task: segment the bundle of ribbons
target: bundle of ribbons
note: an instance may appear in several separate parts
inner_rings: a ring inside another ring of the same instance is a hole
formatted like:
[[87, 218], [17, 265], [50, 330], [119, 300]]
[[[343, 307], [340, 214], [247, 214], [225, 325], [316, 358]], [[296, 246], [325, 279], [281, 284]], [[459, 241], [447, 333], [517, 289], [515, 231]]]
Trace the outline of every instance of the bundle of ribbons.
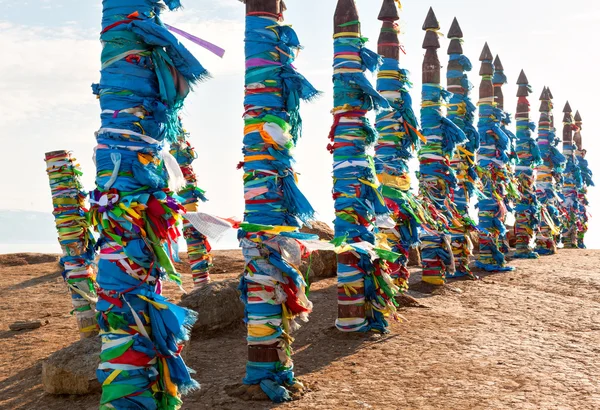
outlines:
[[338, 22], [337, 17], [334, 38], [334, 60], [333, 67], [334, 107], [332, 111], [334, 122], [329, 135], [331, 142], [328, 147], [333, 156], [333, 195], [335, 211], [335, 243], [340, 246], [337, 269], [338, 307], [337, 329], [344, 332], [388, 331], [387, 317], [396, 316], [396, 303], [393, 297], [400, 289], [392, 281], [386, 259], [393, 263], [400, 256], [388, 249], [381, 249], [380, 253], [372, 251], [379, 242], [376, 229], [377, 216], [389, 215], [378, 186], [373, 158], [366, 151], [377, 141], [377, 132], [365, 115], [371, 110], [389, 110], [390, 106], [387, 100], [375, 90], [365, 76], [364, 71], [375, 71], [382, 63], [380, 56], [363, 46], [367, 40], [360, 35], [360, 24], [358, 20]]
[[576, 146], [573, 137], [573, 132], [575, 127], [570, 110], [568, 112], [565, 107], [565, 115], [563, 121], [564, 126], [563, 137], [563, 154], [566, 159], [566, 163], [563, 175], [562, 197], [562, 210], [565, 218], [563, 223], [561, 235], [563, 244], [565, 248], [578, 248], [578, 233], [580, 229], [578, 206], [578, 192], [583, 183], [580, 169], [576, 155]]
[[307, 251], [297, 240], [312, 236], [299, 233], [298, 228], [313, 218], [314, 210], [297, 186], [297, 176], [293, 168], [292, 151], [300, 137], [301, 121], [299, 110], [300, 100], [311, 100], [319, 94], [312, 86], [292, 65], [300, 46], [296, 32], [289, 26], [280, 24], [280, 14], [263, 11], [246, 13], [245, 45], [246, 67], [245, 79], [243, 159], [245, 212], [238, 234], [246, 265], [239, 287], [246, 307], [245, 316], [247, 327], [248, 359], [244, 384], [257, 385], [276, 403], [291, 399], [288, 388], [299, 387], [293, 371], [291, 332], [299, 327], [296, 319], [307, 320], [313, 306], [307, 297], [307, 284], [299, 269], [300, 259]]
[[536, 239], [536, 252], [541, 255], [555, 254], [557, 250], [556, 237], [560, 234], [561, 216], [559, 209], [560, 198], [558, 194], [562, 185], [562, 176], [566, 159], [557, 148], [559, 142], [556, 133], [552, 111], [553, 107], [549, 90], [545, 86], [541, 95], [540, 117], [538, 125], [538, 143], [542, 163], [537, 167], [536, 188], [536, 195], [540, 203], [540, 227]]
[[464, 145], [457, 146], [456, 151], [451, 161], [451, 165], [457, 176], [457, 183], [454, 193], [454, 203], [462, 221], [462, 228], [451, 226], [452, 240], [452, 247], [456, 264], [456, 272], [451, 276], [456, 277], [466, 276], [473, 277], [469, 265], [470, 258], [473, 248], [470, 237], [470, 232], [474, 230], [475, 224], [469, 217], [469, 205], [474, 195], [481, 196], [477, 167], [476, 156], [479, 149], [480, 140], [478, 132], [474, 125], [474, 113], [476, 109], [469, 95], [473, 87], [468, 79], [467, 72], [472, 71], [472, 65], [469, 59], [463, 54], [462, 45], [462, 32], [455, 18], [448, 35], [451, 42], [448, 50], [449, 60], [447, 75], [448, 91], [452, 93], [447, 110], [447, 118], [457, 125], [465, 134], [467, 139]]
[[420, 138], [419, 125], [412, 107], [412, 99], [407, 89], [412, 85], [408, 78], [408, 71], [400, 67], [400, 51], [402, 50], [399, 39], [400, 29], [395, 21], [399, 19], [399, 5], [390, 0], [384, 1], [378, 18], [383, 21], [378, 44], [378, 52], [383, 58], [383, 63], [378, 73], [377, 90], [390, 103], [391, 111], [382, 111], [377, 115], [376, 128], [379, 135], [375, 149], [375, 167], [381, 191], [393, 220], [393, 226], [389, 228], [382, 227], [381, 231], [390, 250], [400, 255], [396, 262], [388, 262], [389, 274], [402, 293], [408, 288], [408, 281], [410, 274], [407, 268], [409, 249], [419, 247], [419, 227], [424, 224], [432, 224], [430, 215], [411, 190], [411, 182], [408, 162], [413, 158], [414, 151], [420, 147]]
[[[102, 348], [97, 376], [102, 386], [101, 409], [177, 409], [182, 404], [180, 396], [200, 386], [192, 378], [181, 356], [182, 344], [189, 336], [189, 329], [196, 319], [195, 313], [171, 303], [161, 293], [163, 280], [171, 280], [180, 286], [181, 280], [172, 263], [173, 246], [180, 234], [177, 225], [184, 210], [173, 193], [187, 185], [178, 163], [168, 150], [181, 134], [178, 113], [192, 85], [207, 76], [206, 70], [160, 21], [160, 14], [166, 5], [160, 0], [103, 0], [101, 74], [100, 83], [92, 86], [101, 104], [101, 127], [96, 133], [95, 161], [97, 169], [96, 188], [91, 194], [91, 220], [102, 237], [97, 279], [99, 300], [97, 306]], [[170, 10], [180, 7], [179, 0], [166, 0], [166, 4]]]
[[[518, 200], [519, 196], [518, 184], [515, 175], [515, 167], [518, 161], [518, 158], [516, 153], [517, 139], [516, 135], [509, 129], [512, 119], [510, 113], [504, 110], [504, 97], [502, 91], [503, 85], [507, 83], [507, 78], [504, 73], [504, 69], [499, 57], [497, 55], [494, 61], [494, 72], [492, 80], [496, 105], [500, 113], [500, 128], [505, 135], [509, 138], [508, 161], [506, 169], [506, 174], [508, 178], [506, 186], [507, 187], [506, 194], [503, 198], [507, 214], [514, 212], [513, 204]], [[510, 249], [508, 238], [508, 230], [504, 230], [500, 235], [499, 247], [503, 254], [507, 254]]]
[[[198, 210], [198, 201], [206, 201], [205, 192], [197, 186], [197, 178], [191, 163], [198, 157], [189, 140], [189, 134], [183, 127], [179, 118], [178, 125], [178, 135], [176, 141], [171, 143], [170, 152], [175, 158], [187, 183], [178, 193], [181, 203], [187, 212], [194, 212]], [[212, 265], [212, 258], [210, 254], [211, 248], [207, 237], [194, 228], [190, 222], [184, 216], [183, 221], [183, 234], [187, 244], [187, 251], [195, 288], [200, 288], [210, 282], [209, 270]]]
[[536, 195], [536, 188], [534, 171], [535, 167], [541, 164], [540, 150], [536, 141], [531, 135], [535, 130], [535, 123], [530, 120], [530, 105], [527, 97], [532, 92], [525, 74], [522, 70], [518, 80], [518, 99], [516, 117], [517, 142], [516, 151], [518, 162], [515, 168], [515, 173], [518, 180], [519, 197], [515, 207], [515, 222], [514, 229], [516, 240], [516, 247], [515, 258], [538, 258], [539, 254], [534, 251], [535, 244], [534, 239], [540, 223], [540, 203]]
[[391, 250], [400, 255], [396, 262], [388, 262], [390, 275], [402, 292], [408, 287], [409, 272], [407, 268], [409, 250], [419, 245], [419, 228], [425, 224], [434, 224], [427, 209], [423, 207], [411, 190], [409, 162], [413, 157], [413, 152], [420, 147], [420, 137], [419, 126], [412, 108], [412, 100], [408, 91], [409, 82], [407, 70], [400, 68], [398, 60], [385, 58], [378, 75], [377, 90], [389, 101], [392, 111], [381, 111], [377, 116], [376, 126], [379, 136], [375, 149], [375, 166], [378, 179], [381, 185], [381, 192], [394, 221], [394, 227], [381, 229]]
[[[506, 265], [501, 242], [506, 233], [505, 223], [507, 212], [505, 200], [508, 194], [511, 181], [511, 173], [509, 169], [511, 139], [501, 128], [500, 120], [504, 115], [495, 102], [492, 83], [494, 69], [492, 63], [492, 56], [486, 43], [480, 60], [483, 68], [480, 72], [482, 79], [479, 103], [479, 117], [478, 126], [481, 142], [478, 161], [483, 188], [484, 197], [479, 201], [478, 205], [480, 236], [480, 252], [476, 266], [487, 271], [509, 271], [514, 269]], [[488, 91], [482, 95], [482, 90]]]
[[55, 151], [44, 154], [52, 197], [53, 211], [59, 241], [63, 254], [60, 260], [60, 264], [63, 269], [62, 274], [71, 294], [73, 308], [81, 338], [87, 338], [97, 335], [97, 330], [95, 306], [97, 301], [95, 273], [95, 240], [89, 227], [88, 212], [85, 206], [86, 194], [83, 190], [80, 178], [82, 174], [79, 165], [71, 152], [67, 151]]
[[[418, 153], [420, 165], [419, 172], [420, 197], [428, 207], [437, 225], [421, 232], [421, 252], [423, 269], [422, 280], [427, 283], [435, 285], [444, 285], [447, 276], [454, 276], [456, 269], [452, 246], [452, 233], [456, 234], [455, 238], [464, 237], [464, 218], [458, 210], [454, 202], [454, 197], [457, 184], [456, 172], [451, 166], [451, 158], [455, 155], [457, 146], [464, 144], [467, 140], [465, 133], [453, 122], [442, 115], [442, 108], [452, 95], [440, 85], [440, 66], [436, 50], [439, 46], [439, 24], [431, 8], [423, 29], [427, 31], [423, 46], [426, 50], [424, 67], [434, 66], [434, 74], [423, 78], [421, 116], [422, 133], [426, 141]], [[435, 59], [435, 66], [429, 60]]]
[[578, 205], [577, 210], [579, 226], [577, 242], [578, 248], [586, 249], [585, 236], [588, 230], [588, 220], [589, 218], [587, 210], [589, 203], [587, 196], [589, 186], [594, 186], [593, 175], [586, 157], [586, 151], [583, 147], [581, 132], [582, 128], [582, 120], [578, 111], [575, 116], [575, 124], [577, 127], [574, 138], [577, 147], [576, 154], [577, 160], [581, 176], [581, 185], [578, 190]]

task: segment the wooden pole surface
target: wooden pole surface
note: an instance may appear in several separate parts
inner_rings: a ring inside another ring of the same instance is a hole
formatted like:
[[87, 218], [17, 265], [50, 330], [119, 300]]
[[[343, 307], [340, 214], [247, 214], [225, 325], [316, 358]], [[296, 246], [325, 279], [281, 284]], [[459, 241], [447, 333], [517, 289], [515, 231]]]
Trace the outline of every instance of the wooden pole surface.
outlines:
[[[361, 32], [360, 27], [358, 11], [354, 0], [338, 0], [337, 6], [334, 15], [334, 33], [336, 34], [344, 32], [359, 33]], [[350, 22], [355, 22], [355, 24], [342, 27], [340, 26]]]
[[[494, 92], [495, 100], [499, 109], [504, 110], [504, 97], [502, 89], [503, 83], [494, 84]], [[493, 62], [495, 71], [503, 71], [504, 69], [501, 61], [498, 54]]]
[[437, 51], [440, 47], [439, 38], [437, 31], [441, 28], [432, 8], [430, 8], [422, 28], [426, 33], [422, 47], [426, 50], [422, 67], [422, 80], [423, 84], [441, 84], [441, 65], [438, 56]]
[[378, 41], [378, 54], [385, 58], [391, 58], [400, 61], [400, 42], [395, 21], [399, 20], [399, 15], [395, 0], [384, 0], [379, 14], [378, 19], [383, 22]]
[[[447, 36], [450, 40], [450, 44], [447, 53], [448, 55], [463, 54], [462, 42], [461, 41], [463, 37], [463, 33], [456, 18], [454, 18]], [[459, 77], [447, 78], [447, 87], [449, 91], [457, 89], [462, 89], [461, 78]], [[463, 67], [459, 60], [449, 61], [448, 70], [463, 71]], [[465, 95], [469, 90], [464, 90]]]
[[573, 126], [572, 128], [573, 123], [572, 110], [568, 101], [567, 101], [563, 110], [564, 115], [563, 120], [563, 144], [573, 144]]
[[479, 59], [481, 63], [481, 67], [479, 73], [480, 76], [483, 76], [480, 83], [479, 94], [479, 99], [490, 98], [494, 98], [494, 87], [492, 81], [492, 77], [494, 73], [494, 69], [492, 64], [493, 56], [486, 41], [483, 49]]

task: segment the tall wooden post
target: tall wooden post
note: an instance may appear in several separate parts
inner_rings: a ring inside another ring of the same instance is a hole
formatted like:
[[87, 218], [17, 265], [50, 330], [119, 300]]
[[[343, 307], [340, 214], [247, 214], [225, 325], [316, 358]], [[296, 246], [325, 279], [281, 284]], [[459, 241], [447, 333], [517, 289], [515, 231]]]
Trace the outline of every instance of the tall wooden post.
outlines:
[[273, 402], [290, 400], [289, 388], [299, 389], [302, 385], [294, 378], [290, 333], [299, 327], [296, 319], [307, 320], [313, 304], [306, 298], [306, 284], [298, 268], [304, 249], [296, 239], [298, 228], [313, 218], [314, 211], [297, 186], [292, 153], [300, 136], [301, 122], [298, 101], [314, 98], [319, 94], [292, 65], [301, 46], [291, 27], [280, 25], [285, 5], [279, 0], [246, 0], [245, 56], [246, 60], [243, 154], [245, 213], [238, 235], [246, 264], [240, 287], [246, 308], [248, 355], [244, 385], [259, 385]]
[[548, 87], [544, 87], [540, 97], [540, 117], [538, 125], [538, 144], [542, 162], [537, 168], [536, 193], [541, 205], [540, 229], [536, 239], [536, 252], [542, 255], [555, 254], [557, 250], [556, 237], [560, 234], [562, 219], [558, 208], [559, 204], [559, 194], [562, 184], [562, 174], [566, 160], [557, 148], [559, 142], [554, 125], [552, 95]]
[[534, 239], [540, 223], [540, 203], [536, 195], [534, 168], [541, 163], [540, 149], [532, 134], [535, 129], [535, 123], [530, 120], [530, 105], [528, 97], [532, 90], [524, 71], [522, 69], [517, 81], [518, 87], [517, 95], [518, 99], [516, 113], [517, 142], [516, 151], [518, 162], [515, 168], [520, 196], [515, 206], [515, 227], [516, 247], [515, 258], [539, 258], [539, 254], [534, 251], [535, 244]]
[[[467, 139], [463, 131], [451, 121], [442, 115], [441, 106], [447, 101], [449, 94], [440, 84], [441, 72], [437, 51], [440, 47], [439, 38], [439, 24], [432, 8], [430, 8], [423, 27], [426, 32], [422, 48], [426, 49], [422, 69], [422, 106], [421, 111], [422, 133], [426, 141], [419, 153], [420, 170], [419, 174], [420, 194], [426, 204], [430, 204], [430, 208], [438, 224], [435, 228], [421, 235], [421, 247], [423, 270], [422, 281], [434, 285], [444, 285], [447, 275], [453, 275], [456, 271], [452, 248], [451, 228], [456, 232], [464, 229], [460, 222], [461, 216], [453, 202], [457, 181], [455, 172], [450, 165], [450, 160], [454, 156], [457, 145], [464, 143]], [[453, 221], [459, 222], [455, 225], [450, 226]]]
[[563, 201], [562, 206], [566, 216], [565, 223], [562, 229], [562, 241], [565, 248], [577, 248], [578, 224], [577, 206], [578, 188], [580, 184], [581, 178], [575, 152], [576, 148], [573, 139], [573, 130], [574, 126], [572, 112], [568, 100], [563, 110], [564, 115], [563, 120], [563, 154], [567, 161], [565, 167], [562, 191]]
[[463, 220], [463, 227], [452, 230], [452, 247], [456, 264], [456, 271], [454, 277], [468, 276], [474, 278], [469, 267], [470, 257], [472, 253], [472, 244], [470, 238], [470, 233], [473, 229], [469, 221], [469, 206], [472, 195], [476, 192], [479, 179], [476, 169], [476, 157], [480, 141], [478, 132], [474, 125], [474, 113], [476, 109], [469, 96], [471, 88], [467, 73], [472, 70], [472, 65], [469, 59], [463, 53], [462, 43], [463, 33], [455, 17], [448, 33], [450, 41], [448, 50], [449, 60], [447, 71], [447, 90], [453, 93], [448, 106], [447, 118], [454, 122], [465, 134], [467, 138], [465, 145], [458, 148], [451, 162], [452, 168], [456, 173], [458, 182], [454, 194], [454, 203]]
[[[197, 186], [197, 178], [191, 163], [198, 157], [189, 140], [189, 134], [183, 127], [179, 119], [178, 128], [178, 136], [176, 141], [171, 144], [170, 151], [177, 161], [184, 177], [186, 182], [185, 187], [177, 193], [182, 200], [182, 204], [187, 212], [196, 212], [198, 209], [198, 202], [207, 200], [203, 191]], [[210, 282], [209, 270], [212, 265], [211, 249], [207, 237], [201, 233], [184, 217], [183, 222], [183, 234], [187, 244], [187, 251], [195, 289], [196, 288], [201, 288]]]
[[589, 186], [594, 186], [593, 175], [586, 158], [587, 153], [583, 146], [581, 131], [582, 131], [582, 118], [578, 110], [574, 117], [576, 129], [573, 137], [576, 147], [576, 156], [581, 177], [581, 185], [578, 190], [578, 200], [577, 204], [579, 229], [578, 230], [578, 240], [577, 244], [578, 248], [585, 249], [585, 236], [588, 230], [588, 220], [589, 218], [587, 210], [589, 203], [587, 196]]
[[379, 136], [375, 149], [375, 167], [385, 201], [392, 214], [395, 227], [381, 228], [391, 249], [402, 256], [395, 262], [388, 262], [391, 277], [402, 292], [408, 288], [408, 279], [410, 274], [407, 268], [409, 249], [418, 246], [419, 240], [418, 231], [421, 223], [429, 223], [428, 211], [421, 206], [410, 189], [410, 177], [409, 162], [415, 150], [420, 144], [418, 123], [412, 107], [412, 100], [408, 90], [409, 86], [408, 71], [400, 67], [400, 52], [399, 29], [395, 21], [399, 20], [399, 14], [396, 2], [392, 0], [384, 0], [378, 19], [383, 22], [378, 42], [378, 52], [383, 58], [383, 64], [378, 74], [377, 89], [388, 101], [393, 110], [378, 112], [376, 125]]
[[62, 275], [71, 293], [72, 304], [81, 338], [89, 338], [98, 334], [95, 307], [97, 300], [94, 264], [96, 255], [95, 248], [95, 241], [89, 225], [85, 203], [86, 194], [80, 180], [82, 174], [76, 159], [70, 151], [53, 151], [45, 154], [45, 158], [51, 191], [54, 217], [58, 235], [58, 239], [63, 254], [60, 260], [60, 264], [63, 269]]
[[[182, 344], [189, 336], [189, 330], [197, 318], [195, 313], [171, 303], [161, 295], [161, 281], [170, 280], [181, 285], [181, 280], [166, 249], [178, 236], [177, 224], [184, 210], [172, 192], [180, 187], [181, 171], [168, 151], [169, 144], [176, 140], [177, 115], [192, 84], [207, 76], [206, 70], [162, 25], [157, 1], [122, 1], [116, 8], [114, 0], [104, 0], [101, 37], [103, 47], [101, 82], [92, 86], [101, 106], [101, 127], [96, 133], [95, 163], [97, 168], [96, 189], [91, 195], [91, 217], [102, 238], [97, 278], [99, 299], [97, 305], [102, 349], [97, 376], [103, 390], [100, 409], [175, 409], [181, 406], [181, 395], [200, 387], [191, 377], [181, 355]], [[167, 1], [170, 10], [181, 6], [178, 0]]]
[[492, 62], [493, 56], [486, 42], [480, 57], [481, 64], [480, 75], [482, 77], [479, 90], [479, 118], [478, 127], [481, 140], [481, 144], [478, 161], [482, 174], [483, 192], [486, 198], [479, 201], [480, 252], [476, 265], [480, 268], [489, 271], [507, 271], [515, 269], [506, 265], [504, 255], [501, 250], [502, 245], [501, 239], [506, 233], [505, 222], [507, 211], [504, 199], [507, 195], [510, 181], [509, 159], [510, 147], [510, 138], [502, 131], [500, 121], [504, 115], [501, 109], [496, 107], [493, 82], [494, 70]]
[[344, 332], [387, 331], [387, 316], [396, 314], [393, 298], [398, 289], [396, 285], [385, 284], [386, 279], [392, 282], [384, 268], [385, 264], [370, 250], [376, 245], [374, 232], [376, 216], [389, 213], [377, 187], [373, 160], [366, 150], [377, 141], [377, 133], [365, 115], [371, 109], [389, 109], [389, 102], [374, 90], [365, 76], [364, 71], [375, 71], [381, 64], [381, 59], [373, 52], [365, 48], [361, 39], [359, 18], [354, 0], [338, 0], [334, 17], [334, 72], [333, 77], [334, 99], [334, 122], [329, 136], [332, 143], [328, 148], [333, 154], [333, 194], [336, 217], [334, 223], [336, 244], [348, 246], [348, 250], [338, 255], [338, 316], [335, 327]]
[[[512, 121], [511, 116], [505, 109], [504, 98], [502, 87], [507, 83], [507, 78], [504, 72], [504, 68], [499, 56], [497, 54], [493, 62], [494, 68], [494, 74], [492, 80], [494, 87], [494, 95], [496, 103], [496, 107], [500, 112], [500, 129], [509, 138], [509, 144], [508, 155], [509, 159], [506, 170], [507, 171], [506, 194], [503, 199], [506, 208], [508, 212], [513, 212], [513, 203], [518, 197], [518, 190], [516, 181], [514, 175], [514, 167], [517, 162], [516, 148], [517, 138], [513, 132], [508, 128]], [[506, 231], [500, 234], [500, 249], [503, 254], [508, 254], [510, 247]]]

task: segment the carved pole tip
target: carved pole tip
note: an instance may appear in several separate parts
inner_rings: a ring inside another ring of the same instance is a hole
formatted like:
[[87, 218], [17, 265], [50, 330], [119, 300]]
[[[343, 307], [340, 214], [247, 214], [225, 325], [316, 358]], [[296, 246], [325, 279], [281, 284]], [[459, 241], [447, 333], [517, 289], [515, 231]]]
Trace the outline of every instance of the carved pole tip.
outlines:
[[448, 33], [448, 38], [452, 39], [453, 38], [463, 38], [463, 33], [456, 17], [455, 17], [451, 25], [450, 29]]
[[524, 71], [525, 70], [521, 70], [520, 74], [518, 78], [517, 83], [518, 85], [522, 84], [527, 85], [529, 84], [529, 82]]
[[396, 1], [394, 0], [383, 0], [383, 4], [378, 17], [378, 20], [383, 21], [396, 21], [400, 19], [399, 12]]
[[430, 7], [426, 18], [422, 28], [424, 30], [432, 29], [439, 30], [440, 26], [432, 7]]
[[496, 55], [496, 56], [493, 63], [494, 65], [495, 70], [500, 71], [504, 70], [502, 63], [500, 59], [499, 55]]
[[486, 42], [483, 49], [479, 59], [479, 61], [492, 61], [493, 59], [494, 58], [492, 53], [491, 52], [487, 42]]

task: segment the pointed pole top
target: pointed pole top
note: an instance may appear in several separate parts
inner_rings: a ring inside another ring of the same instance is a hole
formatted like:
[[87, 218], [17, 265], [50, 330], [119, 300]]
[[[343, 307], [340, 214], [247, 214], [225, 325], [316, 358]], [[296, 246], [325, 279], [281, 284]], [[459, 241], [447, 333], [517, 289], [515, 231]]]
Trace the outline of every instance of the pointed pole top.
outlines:
[[503, 71], [504, 69], [501, 61], [499, 55], [496, 55], [496, 56], [493, 63], [496, 71]]
[[383, 21], [388, 21], [392, 22], [400, 19], [399, 12], [396, 1], [394, 0], [383, 0], [383, 4], [378, 17], [378, 20]]
[[567, 101], [564, 107], [563, 112], [564, 113], [572, 113], [572, 110], [568, 101]]
[[440, 28], [439, 23], [432, 8], [430, 8], [427, 16], [425, 21], [423, 25], [423, 29], [426, 33], [423, 43], [422, 48], [427, 49], [440, 49], [439, 37], [437, 32]]
[[523, 84], [524, 85], [528, 85], [529, 83], [529, 82], [524, 71], [525, 70], [521, 70], [520, 74], [518, 78], [517, 83], [519, 85]]
[[[334, 33], [351, 32], [360, 34], [360, 26], [358, 12], [355, 2], [355, 0], [338, 0], [334, 15]], [[351, 22], [356, 22], [348, 26], [340, 26]]]
[[463, 33], [456, 17], [455, 16], [452, 23], [448, 33], [448, 37], [449, 39], [458, 38], [463, 38]]
[[491, 61], [493, 60], [493, 56], [491, 52], [487, 42], [486, 42], [483, 49], [479, 59], [479, 61]]
[[549, 99], [552, 100], [554, 98], [552, 93], [549, 87], [546, 87]]
[[541, 101], [545, 101], [550, 100], [549, 93], [548, 94], [548, 89], [545, 85], [540, 96], [539, 100]]
[[430, 7], [426, 18], [422, 28], [423, 30], [427, 30], [431, 29], [438, 30], [440, 29], [440, 26], [432, 7]]
[[577, 110], [575, 115], [574, 118], [577, 123], [581, 123], [582, 122], [582, 118], [578, 110]]

